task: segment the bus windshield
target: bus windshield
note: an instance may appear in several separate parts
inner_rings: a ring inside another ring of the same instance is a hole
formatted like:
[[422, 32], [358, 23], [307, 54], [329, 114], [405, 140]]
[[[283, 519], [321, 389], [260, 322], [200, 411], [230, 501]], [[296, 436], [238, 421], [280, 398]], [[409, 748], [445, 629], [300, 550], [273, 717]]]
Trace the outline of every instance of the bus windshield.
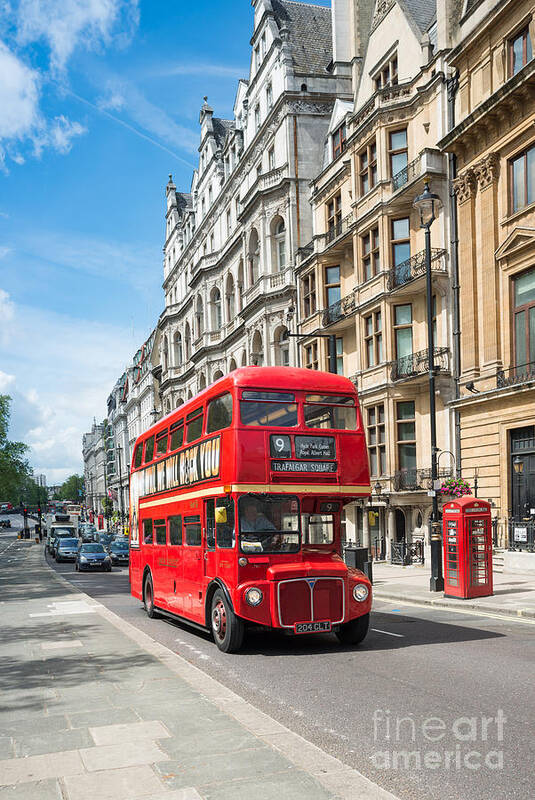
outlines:
[[280, 552], [293, 553], [298, 551], [300, 546], [299, 521], [299, 506], [298, 497], [289, 495], [281, 496], [270, 496], [249, 494], [239, 498], [238, 506], [239, 514], [240, 548], [243, 553], [275, 553]]

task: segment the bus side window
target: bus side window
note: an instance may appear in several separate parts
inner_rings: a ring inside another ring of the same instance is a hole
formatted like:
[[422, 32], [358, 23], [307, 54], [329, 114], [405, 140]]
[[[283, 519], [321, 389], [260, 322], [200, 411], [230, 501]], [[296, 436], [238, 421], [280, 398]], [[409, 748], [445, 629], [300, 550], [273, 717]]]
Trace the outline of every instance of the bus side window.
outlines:
[[170, 545], [182, 545], [182, 520], [181, 516], [173, 516], [168, 518], [169, 530], [169, 541]]
[[206, 545], [210, 550], [215, 548], [215, 499], [209, 499], [205, 501], [206, 527]]
[[145, 456], [144, 463], [148, 463], [153, 459], [154, 453], [154, 436], [153, 436], [146, 440], [145, 452]]
[[201, 546], [201, 522], [199, 514], [194, 516], [188, 516], [184, 517], [185, 535], [185, 543], [189, 546]]
[[157, 456], [164, 455], [167, 451], [168, 431], [166, 431], [158, 435], [156, 444]]
[[194, 441], [200, 437], [202, 433], [204, 415], [203, 408], [201, 407], [192, 412], [189, 413], [186, 418], [187, 438], [188, 443]]
[[134, 467], [137, 468], [141, 466], [142, 460], [143, 446], [143, 442], [140, 442], [137, 446], [135, 451], [134, 458]]
[[212, 433], [223, 429], [229, 427], [232, 421], [232, 397], [230, 393], [227, 393], [215, 399], [208, 404], [207, 415], [206, 433]]
[[171, 436], [170, 451], [173, 451], [177, 449], [182, 446], [183, 442], [184, 428], [183, 424], [183, 420], [178, 421], [180, 422], [174, 423], [171, 427]]
[[166, 545], [166, 526], [165, 519], [159, 519], [154, 521], [155, 541], [156, 545]]
[[230, 498], [222, 498], [217, 500], [215, 513], [216, 527], [216, 536], [218, 548], [233, 548], [235, 543], [235, 525], [234, 500]]
[[152, 519], [144, 519], [143, 522], [143, 540], [145, 544], [153, 544], [153, 526]]

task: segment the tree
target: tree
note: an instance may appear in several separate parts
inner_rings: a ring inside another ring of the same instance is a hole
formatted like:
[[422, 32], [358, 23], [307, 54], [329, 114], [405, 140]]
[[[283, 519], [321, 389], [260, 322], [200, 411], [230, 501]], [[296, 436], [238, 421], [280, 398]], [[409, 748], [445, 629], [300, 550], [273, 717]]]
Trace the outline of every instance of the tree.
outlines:
[[29, 450], [28, 446], [21, 442], [10, 442], [8, 437], [11, 397], [7, 395], [0, 395], [0, 500], [18, 505], [21, 497], [31, 481], [31, 470], [26, 456]]
[[78, 503], [82, 500], [83, 484], [83, 477], [73, 473], [61, 486], [58, 493], [60, 496], [56, 499], [64, 500], [68, 500], [74, 503]]

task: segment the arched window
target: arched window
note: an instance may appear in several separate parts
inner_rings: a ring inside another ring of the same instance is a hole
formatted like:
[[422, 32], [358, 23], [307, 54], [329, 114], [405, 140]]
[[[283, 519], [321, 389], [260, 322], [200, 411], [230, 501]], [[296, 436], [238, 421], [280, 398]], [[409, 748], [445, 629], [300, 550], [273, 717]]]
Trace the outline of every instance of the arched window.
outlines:
[[204, 330], [204, 310], [202, 300], [200, 296], [197, 297], [195, 317], [196, 325], [196, 330], [197, 338], [203, 334]]
[[290, 360], [290, 354], [288, 328], [284, 327], [279, 327], [275, 333], [275, 361], [278, 366], [289, 366]]
[[203, 390], [206, 386], [206, 378], [204, 374], [205, 373], [201, 373], [199, 377], [199, 391]]
[[223, 372], [220, 370], [216, 370], [214, 373], [213, 378], [213, 382], [223, 377]]
[[253, 228], [249, 238], [248, 258], [249, 268], [249, 282], [251, 286], [255, 284], [259, 277], [260, 259], [260, 244], [257, 230]]
[[247, 355], [245, 349], [242, 354], [241, 362], [241, 366], [243, 367], [247, 366]]
[[163, 348], [163, 370], [167, 372], [169, 364], [168, 358], [169, 354], [168, 349], [168, 342], [166, 337], [164, 337]]
[[286, 265], [286, 230], [284, 220], [279, 216], [273, 220], [272, 226], [272, 239], [273, 245], [272, 249], [273, 261], [273, 271], [281, 271], [285, 269]]
[[230, 362], [229, 363], [229, 372], [230, 372], [236, 369], [238, 367], [234, 358], [231, 358]]
[[210, 298], [211, 306], [211, 331], [217, 331], [221, 330], [222, 324], [222, 315], [221, 292], [217, 287], [214, 287], [211, 292]]
[[251, 363], [256, 366], [262, 366], [264, 358], [263, 357], [263, 347], [262, 336], [258, 330], [254, 333], [252, 341], [251, 358]]
[[229, 323], [233, 321], [235, 316], [235, 288], [233, 276], [230, 272], [227, 277], [225, 294], [226, 304], [226, 308], [227, 322]]
[[186, 322], [185, 331], [185, 357], [187, 361], [191, 358], [191, 335], [189, 322]]
[[182, 365], [183, 359], [182, 339], [181, 332], [177, 331], [174, 337], [174, 364], [178, 367]]

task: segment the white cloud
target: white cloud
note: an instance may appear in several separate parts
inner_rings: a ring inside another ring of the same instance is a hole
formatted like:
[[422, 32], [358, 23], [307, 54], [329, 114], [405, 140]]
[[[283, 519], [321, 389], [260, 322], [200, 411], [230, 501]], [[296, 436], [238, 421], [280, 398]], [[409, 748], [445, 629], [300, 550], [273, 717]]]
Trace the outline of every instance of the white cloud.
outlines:
[[160, 78], [167, 77], [195, 75], [202, 76], [209, 78], [226, 78], [239, 79], [244, 77], [244, 68], [242, 67], [219, 64], [214, 64], [209, 63], [179, 63], [163, 65], [159, 66], [148, 72], [147, 77], [155, 77]]
[[6, 373], [0, 370], [0, 392], [5, 393], [9, 386], [12, 385], [15, 379], [15, 376]]
[[78, 47], [95, 50], [114, 44], [121, 47], [127, 44], [139, 23], [138, 0], [20, 0], [18, 6], [18, 41], [24, 45], [44, 40], [50, 50], [50, 62], [53, 71], [60, 72], [64, 70], [68, 61]]
[[93, 417], [103, 418], [106, 408], [106, 399], [117, 378], [131, 360], [143, 337], [134, 340], [130, 332], [118, 325], [78, 320], [69, 316], [16, 304], [11, 326], [12, 334], [8, 347], [0, 348], [0, 361], [9, 372], [0, 372], [0, 388], [5, 385], [13, 399], [10, 438], [26, 442], [31, 448], [30, 461], [36, 472], [44, 472], [49, 484], [82, 470], [82, 434], [91, 428]]
[[107, 97], [103, 97], [98, 100], [97, 105], [100, 110], [107, 110], [118, 111], [123, 109], [126, 103], [124, 96], [119, 91], [111, 91]]
[[0, 42], [0, 107], [2, 111], [0, 115], [0, 139], [20, 139], [30, 134], [38, 123], [40, 118], [39, 109], [39, 91], [40, 81], [38, 73], [25, 65], [4, 43]]
[[11, 334], [11, 324], [15, 316], [15, 311], [14, 306], [7, 292], [1, 289], [0, 290], [0, 319], [2, 323], [0, 326], [0, 345], [4, 345], [10, 340]]
[[51, 121], [45, 120], [39, 108], [41, 79], [38, 73], [23, 63], [4, 43], [0, 42], [0, 131], [0, 165], [5, 171], [7, 157], [19, 165], [25, 163], [25, 158], [20, 148], [26, 143], [31, 143], [34, 156], [40, 157], [44, 148], [49, 148], [62, 154], [70, 152], [72, 139], [85, 133], [87, 129], [78, 122], [70, 120], [63, 115], [57, 116]]
[[11, 248], [4, 246], [0, 246], [0, 259], [4, 258], [7, 254], [11, 252]]
[[72, 149], [72, 139], [77, 136], [87, 133], [87, 128], [77, 122], [72, 122], [63, 115], [57, 117], [45, 128], [40, 131], [33, 138], [35, 156], [40, 156], [44, 148], [48, 147], [62, 154], [67, 154]]

